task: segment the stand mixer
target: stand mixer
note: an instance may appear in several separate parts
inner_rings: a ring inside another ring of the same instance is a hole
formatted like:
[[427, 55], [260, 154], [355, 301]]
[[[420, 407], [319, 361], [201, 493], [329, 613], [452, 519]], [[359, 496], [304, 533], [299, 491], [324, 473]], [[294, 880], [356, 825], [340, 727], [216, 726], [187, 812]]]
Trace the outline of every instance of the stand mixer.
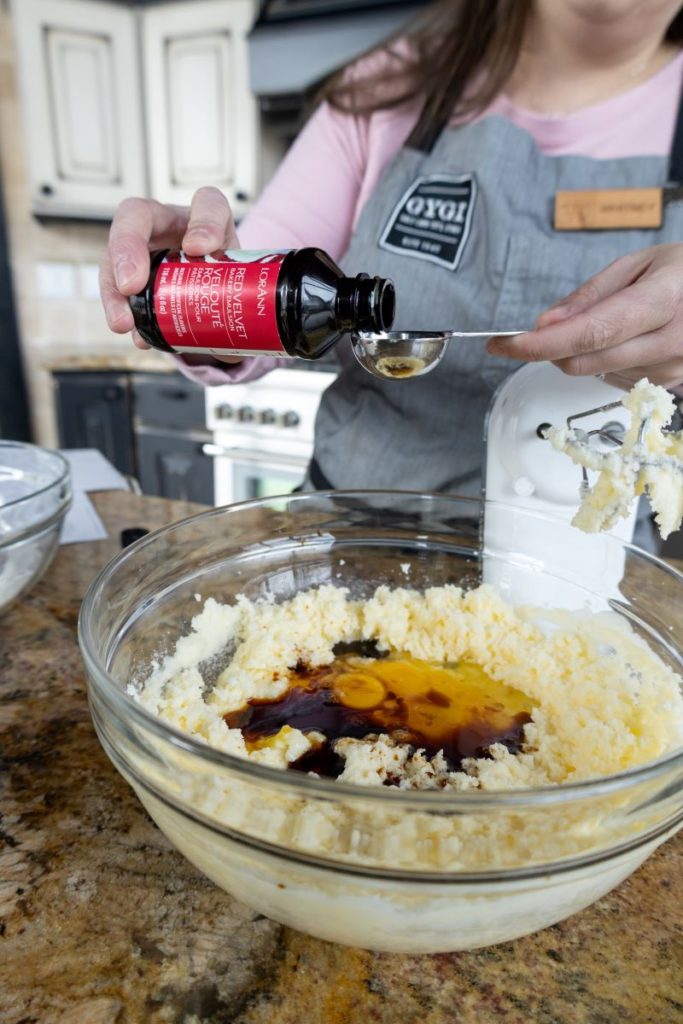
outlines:
[[[574, 579], [573, 595], [577, 586], [618, 595], [624, 568], [624, 552], [613, 545], [605, 545], [600, 534], [587, 534], [574, 527], [558, 531], [558, 521], [570, 524], [580, 504], [582, 487], [591, 480], [568, 456], [555, 450], [545, 438], [543, 428], [580, 422], [580, 427], [600, 451], [609, 451], [620, 445], [631, 418], [620, 403], [624, 392], [595, 377], [569, 377], [549, 362], [527, 364], [508, 377], [493, 397], [483, 435], [486, 447], [484, 492], [487, 502], [482, 529], [483, 579], [505, 590], [510, 601], [536, 601], [542, 596], [562, 604], [561, 583], [551, 584], [549, 574], [539, 571], [548, 560]], [[451, 339], [523, 334], [523, 330], [470, 332], [446, 331], [361, 332], [351, 337], [354, 354], [361, 365], [372, 375], [386, 379], [408, 379], [429, 373], [438, 366]], [[632, 542], [636, 524], [637, 501], [629, 514], [608, 531], [622, 541]], [[540, 513], [537, 522], [524, 517], [524, 524], [511, 528], [510, 506], [520, 506]], [[519, 551], [519, 573], [515, 573], [510, 554]], [[529, 570], [535, 563], [539, 569], [537, 581]], [[552, 587], [552, 594], [539, 591]], [[496, 560], [496, 551], [506, 556]], [[562, 551], [557, 550], [560, 535]]]
[[[503, 382], [492, 400], [485, 428], [485, 495], [488, 502], [522, 506], [542, 513], [535, 523], [526, 523], [524, 536], [511, 534], [506, 510], [488, 504], [483, 529], [483, 550], [518, 550], [525, 571], [514, 578], [493, 559], [484, 559], [484, 579], [514, 594], [514, 600], [538, 601], [542, 582], [529, 579], [529, 564], [536, 560], [539, 566], [552, 555], [553, 562], [590, 589], [592, 583], [608, 581], [616, 597], [625, 562], [621, 550], [607, 555], [600, 534], [586, 534], [574, 528], [566, 532], [567, 544], [557, 551], [557, 528], [548, 525], [543, 516], [559, 517], [569, 523], [578, 509], [583, 472], [565, 454], [555, 451], [543, 436], [543, 426], [564, 424], [568, 418], [596, 410], [581, 420], [581, 428], [596, 433], [596, 443], [605, 450], [614, 449], [630, 420], [629, 413], [620, 406], [600, 413], [599, 408], [619, 401], [624, 393], [595, 377], [568, 377], [551, 363], [531, 363], [520, 368]], [[616, 524], [610, 532], [626, 542], [633, 540], [638, 506], [635, 502], [630, 515]], [[553, 588], [553, 603], [558, 604], [558, 594]]]

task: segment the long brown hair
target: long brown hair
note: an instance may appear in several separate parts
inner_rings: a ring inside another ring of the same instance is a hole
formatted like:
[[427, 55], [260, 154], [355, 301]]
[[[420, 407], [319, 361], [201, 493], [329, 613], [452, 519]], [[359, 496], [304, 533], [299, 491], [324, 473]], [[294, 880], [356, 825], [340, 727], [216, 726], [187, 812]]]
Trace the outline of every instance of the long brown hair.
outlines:
[[[377, 63], [377, 70], [355, 75], [343, 71], [335, 75], [323, 86], [320, 95], [338, 109], [360, 115], [415, 102], [422, 103], [421, 129], [428, 135], [455, 114], [464, 115], [480, 112], [502, 91], [516, 66], [533, 0], [438, 0], [408, 26], [371, 51], [386, 58]], [[667, 40], [683, 46], [683, 11], [682, 7], [672, 21], [666, 35]]]

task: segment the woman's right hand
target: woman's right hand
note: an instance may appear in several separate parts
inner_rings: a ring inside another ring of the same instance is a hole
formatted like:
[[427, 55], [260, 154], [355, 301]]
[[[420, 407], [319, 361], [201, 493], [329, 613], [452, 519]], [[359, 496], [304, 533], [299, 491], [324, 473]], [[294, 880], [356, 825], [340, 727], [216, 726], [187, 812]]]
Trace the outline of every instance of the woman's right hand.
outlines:
[[116, 211], [111, 227], [108, 246], [103, 254], [100, 266], [100, 292], [108, 325], [113, 332], [120, 334], [131, 332], [135, 344], [142, 349], [150, 348], [134, 328], [134, 321], [127, 297], [141, 291], [146, 285], [150, 271], [150, 252], [166, 248], [181, 249], [191, 256], [202, 256], [219, 249], [240, 248], [230, 207], [224, 195], [214, 187], [203, 187], [195, 193], [190, 207], [163, 205], [155, 200], [132, 198], [124, 200]]

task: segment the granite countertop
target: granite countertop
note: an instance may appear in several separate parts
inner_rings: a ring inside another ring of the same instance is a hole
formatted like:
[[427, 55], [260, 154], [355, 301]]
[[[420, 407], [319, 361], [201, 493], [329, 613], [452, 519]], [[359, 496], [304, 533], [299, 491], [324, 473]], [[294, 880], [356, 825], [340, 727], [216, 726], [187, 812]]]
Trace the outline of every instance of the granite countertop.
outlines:
[[174, 360], [164, 353], [154, 349], [144, 350], [136, 349], [131, 342], [126, 349], [106, 351], [96, 349], [92, 351], [54, 350], [42, 362], [42, 367], [52, 372], [65, 371], [81, 371], [85, 372], [126, 370], [124, 371], [171, 373], [177, 372], [177, 366]]
[[93, 496], [112, 540], [62, 547], [46, 577], [3, 618], [0, 645], [0, 787], [0, 1024], [367, 1024], [672, 1024], [683, 1021], [681, 899], [683, 892], [683, 832], [660, 848], [635, 875], [589, 909], [556, 926], [526, 938], [474, 952], [412, 957], [371, 953], [324, 943], [276, 924], [235, 901], [202, 876], [172, 848], [107, 759], [92, 728], [75, 629], [80, 601], [93, 575], [119, 550], [118, 535], [123, 526], [157, 527], [191, 513], [197, 506], [116, 492]]
[[[176, 361], [168, 355], [158, 350], [141, 350], [134, 347], [131, 343], [127, 349], [80, 351], [53, 349], [41, 363], [42, 368], [51, 372], [68, 371], [96, 372], [101, 371], [155, 372], [168, 374], [178, 372]], [[335, 357], [331, 354], [315, 360], [292, 360], [290, 365], [292, 369], [316, 372], [338, 373], [339, 365]]]

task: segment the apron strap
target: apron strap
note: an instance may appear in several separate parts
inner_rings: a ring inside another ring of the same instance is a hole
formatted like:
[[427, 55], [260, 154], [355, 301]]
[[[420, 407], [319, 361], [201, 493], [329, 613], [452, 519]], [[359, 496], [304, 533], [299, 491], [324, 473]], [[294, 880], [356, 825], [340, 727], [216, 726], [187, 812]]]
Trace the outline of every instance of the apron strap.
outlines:
[[446, 127], [450, 119], [452, 112], [451, 94], [449, 91], [444, 97], [436, 114], [433, 109], [432, 99], [429, 95], [423, 106], [419, 117], [406, 141], [406, 146], [428, 154], [431, 152], [436, 141]]
[[315, 490], [333, 490], [334, 486], [323, 473], [315, 457], [313, 457], [310, 462], [308, 469], [308, 475], [312, 485]]
[[668, 179], [671, 184], [683, 184], [683, 88], [682, 86], [677, 112], [673, 138], [671, 146]]

